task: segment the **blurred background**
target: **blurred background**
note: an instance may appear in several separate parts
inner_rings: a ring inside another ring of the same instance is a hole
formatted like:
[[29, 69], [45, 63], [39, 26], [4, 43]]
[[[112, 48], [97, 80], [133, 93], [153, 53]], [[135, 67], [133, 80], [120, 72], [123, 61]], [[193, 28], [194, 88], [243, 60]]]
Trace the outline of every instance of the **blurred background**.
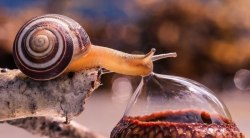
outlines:
[[[234, 83], [234, 79], [236, 72], [242, 69], [250, 70], [250, 12], [249, 8], [250, 4], [249, 0], [182, 0], [134, 0], [130, 1], [122, 0], [118, 1], [114, 0], [106, 0], [105, 1], [91, 0], [0, 0], [0, 68], [16, 68], [12, 56], [12, 45], [16, 34], [19, 28], [30, 18], [48, 13], [56, 13], [65, 15], [74, 19], [84, 27], [90, 37], [92, 43], [116, 49], [130, 53], [148, 53], [152, 47], [157, 49], [156, 54], [171, 52], [177, 52], [178, 57], [154, 62], [154, 72], [185, 77], [195, 80], [205, 85], [211, 89], [224, 101], [232, 115], [233, 119], [246, 136], [250, 138], [250, 132], [248, 131], [250, 127], [250, 111], [248, 111], [250, 104], [250, 89], [238, 89]], [[86, 110], [75, 120], [91, 129], [108, 137], [111, 130], [122, 116], [127, 102], [129, 98], [138, 84], [139, 78], [110, 73], [102, 76], [102, 81], [103, 85], [96, 90], [92, 97], [90, 97], [86, 103]], [[20, 129], [5, 125], [0, 125], [0, 136], [7, 137], [31, 137], [33, 136]], [[14, 130], [18, 133], [13, 134], [9, 132]], [[99, 117], [100, 113], [104, 116]]]

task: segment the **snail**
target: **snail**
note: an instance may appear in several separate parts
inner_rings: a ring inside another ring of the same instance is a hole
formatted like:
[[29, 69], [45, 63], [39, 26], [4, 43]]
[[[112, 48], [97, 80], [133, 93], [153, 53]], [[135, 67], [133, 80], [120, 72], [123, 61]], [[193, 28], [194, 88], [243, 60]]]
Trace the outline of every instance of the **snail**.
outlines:
[[85, 31], [77, 22], [70, 18], [62, 15], [54, 14], [48, 14], [42, 16], [36, 17], [30, 20], [22, 26], [16, 36], [13, 47], [13, 57], [18, 68], [27, 76], [35, 80], [49, 80], [55, 78], [63, 73], [70, 72], [74, 72], [90, 68], [99, 67], [104, 68], [113, 72], [129, 75], [142, 76], [146, 76], [152, 72], [153, 68], [153, 61], [168, 57], [175, 57], [177, 53], [172, 53], [156, 55], [154, 57], [155, 49], [152, 49], [147, 55], [137, 55], [129, 54], [105, 47], [93, 45], [90, 41], [89, 37]]

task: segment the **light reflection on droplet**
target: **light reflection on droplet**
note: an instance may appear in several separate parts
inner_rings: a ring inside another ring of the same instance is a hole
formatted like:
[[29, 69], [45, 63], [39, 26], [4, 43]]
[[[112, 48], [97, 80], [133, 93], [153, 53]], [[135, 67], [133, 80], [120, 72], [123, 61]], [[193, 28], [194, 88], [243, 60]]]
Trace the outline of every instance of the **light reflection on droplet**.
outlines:
[[112, 88], [112, 100], [116, 102], [125, 102], [129, 99], [132, 94], [132, 85], [129, 79], [128, 79], [124, 77], [120, 77], [118, 78], [113, 81]]
[[166, 75], [157, 74], [153, 74], [153, 75], [145, 77], [133, 95], [130, 102], [127, 107], [125, 114], [125, 116], [134, 116], [152, 114], [150, 113], [168, 110], [173, 110], [192, 109], [205, 111], [209, 113], [223, 116], [229, 119], [232, 119], [227, 109], [221, 101], [215, 96], [213, 92], [201, 84], [192, 80], [181, 77]]
[[237, 88], [241, 90], [250, 90], [250, 71], [245, 69], [240, 69], [240, 70], [236, 72], [234, 79], [234, 82]]
[[[225, 105], [215, 96], [213, 92], [201, 84], [192, 80], [181, 77], [151, 73], [153, 74], [142, 78], [142, 80], [129, 101], [123, 117], [118, 123], [111, 133], [111, 138], [141, 137], [152, 136], [152, 138], [161, 137], [170, 137], [177, 136], [175, 137], [187, 136], [182, 133], [189, 133], [192, 131], [199, 133], [199, 137], [204, 137], [204, 134], [208, 133], [215, 136], [215, 137], [228, 134], [236, 135], [241, 134], [236, 125], [232, 122], [231, 117]], [[198, 137], [194, 133], [189, 136]], [[217, 133], [218, 131], [222, 134]], [[173, 129], [177, 131], [172, 131]], [[225, 130], [224, 132], [220, 130]]]

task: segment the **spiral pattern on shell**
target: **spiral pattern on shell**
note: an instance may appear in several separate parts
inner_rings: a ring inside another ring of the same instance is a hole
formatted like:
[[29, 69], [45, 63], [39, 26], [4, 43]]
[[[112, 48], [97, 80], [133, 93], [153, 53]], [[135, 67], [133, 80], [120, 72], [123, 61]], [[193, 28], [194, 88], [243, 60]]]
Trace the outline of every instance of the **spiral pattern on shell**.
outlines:
[[77, 22], [72, 19], [65, 16], [54, 14], [47, 14], [49, 15], [40, 16], [32, 19], [23, 25], [19, 31], [15, 39], [13, 49], [13, 54], [16, 64], [21, 71], [28, 76], [36, 80], [48, 80], [56, 77], [62, 73], [67, 67], [71, 60], [78, 55], [84, 54], [90, 44], [90, 39], [85, 31]]

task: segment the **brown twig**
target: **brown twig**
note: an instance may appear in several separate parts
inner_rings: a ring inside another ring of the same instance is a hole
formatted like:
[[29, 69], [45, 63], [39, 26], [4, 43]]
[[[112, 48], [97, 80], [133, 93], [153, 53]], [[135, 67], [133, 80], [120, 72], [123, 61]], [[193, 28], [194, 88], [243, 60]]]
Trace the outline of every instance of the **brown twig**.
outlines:
[[8, 124], [16, 126], [24, 129], [28, 131], [33, 134], [44, 136], [47, 136], [51, 138], [103, 138], [102, 136], [95, 133], [80, 125], [73, 121], [70, 122], [70, 124], [66, 124], [64, 121], [64, 119], [59, 119], [47, 117], [28, 117], [30, 118], [18, 119], [7, 121]]
[[[75, 116], [79, 115], [83, 111], [84, 107], [85, 99], [100, 85], [99, 80], [100, 74], [98, 69], [93, 69], [85, 70], [80, 72], [64, 74], [57, 78], [52, 80], [46, 81], [36, 81], [29, 78], [22, 73], [18, 70], [0, 69], [0, 122], [6, 122], [6, 121], [10, 124], [21, 127], [25, 129], [34, 134], [39, 134], [49, 136], [53, 138], [62, 137], [75, 137], [80, 138], [84, 137], [89, 138], [97, 137], [93, 133], [76, 125], [74, 123], [66, 124], [65, 121], [68, 122]], [[65, 117], [63, 121], [55, 119], [54, 117]]]

